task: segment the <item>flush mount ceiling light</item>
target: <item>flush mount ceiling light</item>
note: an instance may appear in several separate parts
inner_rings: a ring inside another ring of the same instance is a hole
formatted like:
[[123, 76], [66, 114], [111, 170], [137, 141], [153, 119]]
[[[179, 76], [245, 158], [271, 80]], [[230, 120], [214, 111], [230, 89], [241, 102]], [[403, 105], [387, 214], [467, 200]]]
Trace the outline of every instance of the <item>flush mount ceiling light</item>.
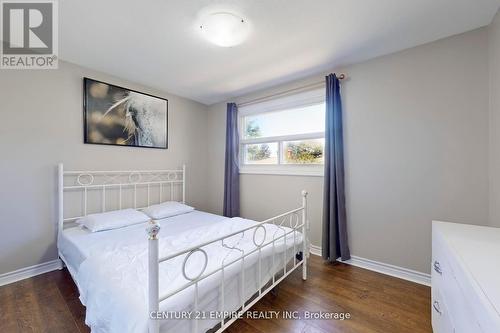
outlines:
[[216, 12], [204, 16], [201, 21], [201, 25], [199, 27], [205, 39], [216, 45], [223, 47], [231, 47], [242, 43], [247, 37], [249, 33], [249, 24], [245, 19], [235, 14], [227, 12]]

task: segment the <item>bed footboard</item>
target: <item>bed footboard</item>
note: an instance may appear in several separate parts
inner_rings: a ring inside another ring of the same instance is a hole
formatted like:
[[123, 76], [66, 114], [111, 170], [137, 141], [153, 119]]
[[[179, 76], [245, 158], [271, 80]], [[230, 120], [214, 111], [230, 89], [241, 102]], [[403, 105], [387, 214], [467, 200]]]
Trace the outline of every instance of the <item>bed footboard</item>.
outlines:
[[[152, 220], [147, 229], [149, 248], [148, 287], [149, 333], [158, 333], [160, 328], [160, 321], [156, 315], [160, 308], [160, 303], [190, 287], [194, 287], [194, 311], [204, 311], [198, 308], [199, 298], [198, 300], [199, 283], [205, 279], [215, 274], [220, 274], [220, 313], [226, 312], [224, 304], [224, 291], [225, 285], [224, 272], [227, 267], [238, 262], [242, 262], [241, 279], [241, 295], [245, 294], [243, 290], [245, 283], [245, 259], [252, 255], [258, 255], [258, 278], [259, 287], [251, 301], [246, 299], [242, 296], [239, 309], [234, 309], [238, 316], [224, 317], [220, 318], [217, 333], [223, 331], [233, 323], [239, 316], [245, 312], [275, 287], [290, 274], [298, 268], [302, 267], [302, 279], [307, 280], [308, 236], [307, 203], [307, 192], [302, 190], [302, 207], [289, 211], [256, 224], [252, 226], [161, 258], [159, 256], [158, 235], [161, 227]], [[182, 273], [187, 283], [181, 287], [165, 295], [159, 295], [159, 265], [179, 256], [185, 256], [182, 267]], [[284, 250], [282, 270], [278, 276], [273, 272], [271, 280], [266, 283], [262, 283], [262, 273], [261, 269], [262, 261], [261, 251], [267, 246], [272, 248], [272, 261], [275, 262], [275, 246], [276, 242], [284, 242]], [[209, 259], [207, 253], [203, 248], [214, 244], [219, 244], [227, 249], [241, 253], [239, 257], [228, 262], [223, 261], [216, 268], [206, 272]], [[253, 245], [252, 249], [245, 251], [234, 245], [230, 247], [224, 241], [246, 231], [252, 234]], [[197, 276], [187, 276], [186, 271], [186, 264], [190, 256], [195, 253], [202, 253], [206, 262]], [[271, 239], [267, 241], [265, 224], [271, 224], [283, 232], [273, 234]], [[288, 244], [293, 251], [291, 258], [287, 260], [287, 239], [293, 237], [293, 246]], [[194, 319], [194, 324], [191, 332], [198, 333], [198, 319]], [[264, 234], [263, 240], [259, 240], [257, 235], [259, 232]]]

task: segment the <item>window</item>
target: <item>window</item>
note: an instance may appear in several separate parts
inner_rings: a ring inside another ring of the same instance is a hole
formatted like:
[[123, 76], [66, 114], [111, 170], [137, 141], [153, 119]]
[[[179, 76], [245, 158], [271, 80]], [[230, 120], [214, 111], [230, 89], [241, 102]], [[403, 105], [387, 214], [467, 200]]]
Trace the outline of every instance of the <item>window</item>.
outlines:
[[325, 110], [324, 91], [315, 90], [301, 93], [270, 101], [240, 107], [240, 146], [241, 173], [300, 174], [309, 175], [322, 175], [324, 156], [324, 142]]

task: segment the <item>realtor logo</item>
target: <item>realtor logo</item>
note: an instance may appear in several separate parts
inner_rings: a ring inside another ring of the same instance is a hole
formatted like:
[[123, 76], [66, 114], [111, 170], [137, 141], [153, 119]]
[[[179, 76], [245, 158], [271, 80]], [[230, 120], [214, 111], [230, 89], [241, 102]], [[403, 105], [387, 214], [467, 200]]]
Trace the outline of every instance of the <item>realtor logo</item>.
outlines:
[[3, 0], [1, 2], [1, 31], [2, 43], [0, 69], [56, 69], [58, 65], [58, 60], [57, 53], [58, 49], [57, 30], [57, 4], [56, 0], [43, 0], [21, 1]]

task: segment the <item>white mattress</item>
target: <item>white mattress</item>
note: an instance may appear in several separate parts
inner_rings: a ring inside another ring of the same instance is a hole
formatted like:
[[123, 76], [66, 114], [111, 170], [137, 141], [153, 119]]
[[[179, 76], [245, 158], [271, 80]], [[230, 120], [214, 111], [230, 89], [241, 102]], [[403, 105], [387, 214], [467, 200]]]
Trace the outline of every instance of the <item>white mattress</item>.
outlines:
[[[78, 227], [65, 229], [59, 242], [59, 250], [65, 260], [80, 291], [82, 303], [87, 307], [86, 323], [90, 326], [93, 332], [147, 332], [147, 238], [145, 230], [146, 223], [114, 230], [92, 233]], [[297, 232], [294, 236], [289, 236], [286, 243], [277, 241], [271, 252], [271, 246], [262, 249], [260, 269], [258, 263], [258, 253], [251, 254], [245, 261], [244, 284], [242, 289], [241, 280], [241, 261], [228, 267], [225, 271], [224, 311], [235, 311], [240, 307], [242, 298], [248, 299], [279, 270], [283, 268], [284, 261], [290, 261], [299, 250], [303, 235]], [[198, 211], [161, 220], [160, 244], [160, 257], [253, 225], [256, 222], [242, 219], [231, 219]], [[221, 274], [215, 274], [199, 283], [198, 310], [217, 311], [221, 309]], [[181, 273], [183, 256], [160, 265], [160, 296], [187, 283]], [[194, 288], [191, 287], [159, 304], [161, 311], [194, 311]], [[230, 251], [217, 244], [205, 248], [210, 258], [206, 273], [219, 265], [224, 258], [238, 258], [242, 255], [237, 251]], [[161, 332], [194, 332], [194, 320], [169, 320], [160, 322]], [[237, 236], [226, 244], [231, 246], [236, 244], [246, 252], [255, 249], [252, 232], [241, 237]], [[199, 320], [197, 332], [204, 332], [217, 324], [218, 320]], [[272, 240], [275, 234], [284, 230], [271, 225], [266, 225], [266, 241]], [[204, 266], [199, 257], [192, 256], [192, 265], [186, 271]], [[296, 242], [296, 248], [292, 250], [294, 238]]]
[[[94, 254], [112, 250], [120, 247], [146, 241], [147, 239], [146, 229], [147, 223], [142, 223], [122, 228], [92, 233], [88, 229], [78, 226], [63, 230], [61, 237], [58, 244], [59, 251], [64, 258], [65, 262], [73, 277], [77, 274], [80, 264], [87, 258]], [[160, 237], [169, 234], [178, 234], [191, 229], [195, 229], [204, 226], [208, 226], [226, 219], [225, 217], [200, 211], [194, 211], [189, 213], [167, 218], [159, 221], [161, 227]]]

